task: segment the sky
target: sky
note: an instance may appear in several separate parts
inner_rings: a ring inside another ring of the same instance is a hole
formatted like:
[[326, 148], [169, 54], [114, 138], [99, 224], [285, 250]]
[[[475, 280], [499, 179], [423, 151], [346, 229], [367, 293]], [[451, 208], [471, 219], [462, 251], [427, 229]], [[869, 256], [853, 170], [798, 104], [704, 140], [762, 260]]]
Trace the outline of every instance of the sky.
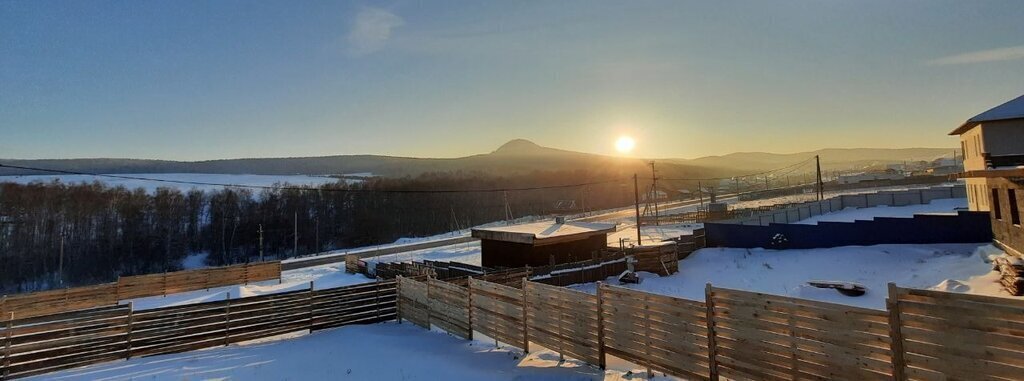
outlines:
[[19, 1], [0, 0], [0, 158], [116, 157], [191, 160], [222, 158], [376, 154], [423, 157], [455, 157], [488, 152], [513, 138], [526, 138], [544, 146], [614, 155], [614, 142], [624, 134], [636, 139], [635, 157], [688, 158], [744, 151], [795, 152], [838, 147], [956, 147], [957, 139], [946, 134], [969, 117], [1024, 93], [1024, 2], [1016, 1], [464, 1]]

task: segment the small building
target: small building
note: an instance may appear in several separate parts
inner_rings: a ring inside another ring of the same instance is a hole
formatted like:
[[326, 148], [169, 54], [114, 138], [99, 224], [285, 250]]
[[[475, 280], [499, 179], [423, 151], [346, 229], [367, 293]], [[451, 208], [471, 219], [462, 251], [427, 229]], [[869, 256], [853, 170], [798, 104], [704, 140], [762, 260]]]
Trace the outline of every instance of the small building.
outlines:
[[[963, 167], [965, 172], [985, 171], [1003, 168], [1012, 168], [1024, 164], [1024, 95], [1016, 98], [973, 117], [948, 134], [960, 136], [963, 157]], [[969, 206], [971, 211], [989, 211], [992, 206], [992, 191], [995, 187], [991, 183], [995, 177], [984, 177], [966, 176]]]
[[542, 266], [582, 261], [593, 258], [603, 249], [607, 248], [607, 235], [617, 230], [615, 224], [579, 222], [566, 222], [559, 220], [507, 226], [472, 229], [472, 237], [481, 239], [481, 248], [482, 266], [494, 268], [511, 268], [529, 266]]

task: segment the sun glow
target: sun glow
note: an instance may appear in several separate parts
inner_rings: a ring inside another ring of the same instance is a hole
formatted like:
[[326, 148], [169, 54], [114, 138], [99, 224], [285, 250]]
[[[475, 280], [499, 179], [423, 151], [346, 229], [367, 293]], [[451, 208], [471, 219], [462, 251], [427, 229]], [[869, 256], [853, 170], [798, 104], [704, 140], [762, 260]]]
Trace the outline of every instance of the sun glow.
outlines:
[[623, 154], [628, 154], [634, 149], [635, 145], [635, 141], [632, 137], [628, 136], [620, 136], [615, 143], [615, 147], [617, 151]]

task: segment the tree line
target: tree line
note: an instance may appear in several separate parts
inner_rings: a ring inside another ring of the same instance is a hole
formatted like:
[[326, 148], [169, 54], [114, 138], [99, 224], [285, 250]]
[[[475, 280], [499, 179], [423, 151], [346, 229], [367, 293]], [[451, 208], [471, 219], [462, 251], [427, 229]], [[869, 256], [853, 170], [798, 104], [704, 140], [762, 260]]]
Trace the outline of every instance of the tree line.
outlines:
[[181, 270], [182, 259], [193, 253], [206, 253], [206, 265], [216, 266], [254, 261], [281, 259], [329, 250], [394, 242], [397, 238], [433, 235], [505, 219], [510, 211], [514, 217], [566, 214], [629, 205], [634, 199], [631, 179], [584, 186], [501, 192], [422, 192], [427, 191], [498, 189], [540, 187], [591, 182], [611, 177], [582, 171], [539, 171], [528, 174], [511, 176], [494, 176], [477, 173], [431, 173], [406, 178], [372, 178], [359, 182], [339, 182], [325, 186], [259, 190], [230, 188], [213, 191], [181, 191], [175, 188], [160, 188], [154, 192], [107, 186], [99, 182], [67, 184], [63, 183], [0, 184], [0, 288], [5, 292], [20, 292], [113, 281], [119, 276]]

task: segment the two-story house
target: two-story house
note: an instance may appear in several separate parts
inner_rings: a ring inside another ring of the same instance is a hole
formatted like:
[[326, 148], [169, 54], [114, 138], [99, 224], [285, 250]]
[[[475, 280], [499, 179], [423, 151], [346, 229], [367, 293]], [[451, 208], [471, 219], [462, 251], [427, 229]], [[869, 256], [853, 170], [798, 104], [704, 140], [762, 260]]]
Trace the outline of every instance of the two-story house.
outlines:
[[1024, 256], [1024, 230], [1022, 226], [1024, 201], [1024, 96], [1021, 96], [969, 119], [949, 135], [960, 135], [964, 159], [964, 173], [960, 176], [966, 179], [970, 210], [990, 211], [995, 244], [1014, 256]]

